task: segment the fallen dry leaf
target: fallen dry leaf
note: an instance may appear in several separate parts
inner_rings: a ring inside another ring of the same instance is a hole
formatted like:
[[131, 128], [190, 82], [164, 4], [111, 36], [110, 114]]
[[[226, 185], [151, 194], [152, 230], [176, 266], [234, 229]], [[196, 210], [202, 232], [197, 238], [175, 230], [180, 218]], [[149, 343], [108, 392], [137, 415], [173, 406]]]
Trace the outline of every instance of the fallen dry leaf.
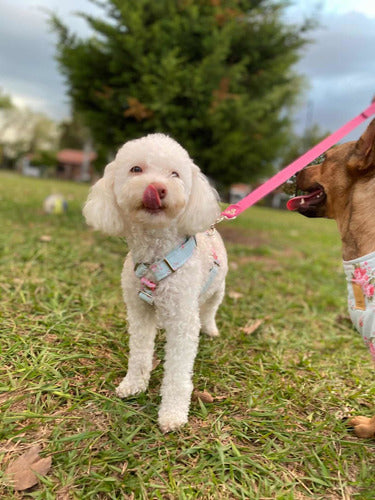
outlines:
[[204, 403], [212, 403], [214, 402], [214, 398], [211, 394], [206, 391], [201, 392], [199, 391], [194, 391], [193, 395], [195, 399], [199, 399]]
[[253, 333], [263, 324], [264, 320], [262, 319], [257, 319], [259, 320], [252, 321], [252, 320], [248, 322], [245, 326], [239, 329], [248, 335], [249, 335]]
[[234, 300], [237, 300], [243, 297], [243, 294], [238, 292], [233, 291], [229, 291], [228, 296]]
[[153, 358], [152, 365], [152, 370], [156, 369], [159, 365], [161, 362], [161, 360], [154, 356]]
[[41, 458], [39, 454], [40, 450], [39, 444], [31, 447], [28, 451], [9, 464], [5, 472], [5, 476], [7, 477], [8, 484], [14, 487], [18, 491], [22, 491], [30, 488], [38, 483], [38, 479], [35, 473], [39, 475], [46, 475], [51, 467], [52, 457]]
[[358, 405], [364, 406], [370, 409], [374, 408], [373, 407], [373, 403], [362, 399], [357, 399], [356, 402]]
[[215, 396], [214, 400], [215, 399], [217, 401], [222, 401], [227, 399], [228, 397], [228, 395], [222, 395], [220, 396]]
[[43, 242], [50, 242], [52, 239], [52, 237], [48, 235], [43, 235], [40, 237], [40, 241]]
[[[85, 262], [82, 264], [84, 268], [91, 272], [95, 272], [104, 268], [104, 264], [103, 263], [91, 262]], [[79, 264], [78, 262], [77, 265]]]
[[122, 468], [121, 473], [121, 475], [125, 475], [124, 474], [128, 467], [128, 463], [129, 462], [125, 461]]

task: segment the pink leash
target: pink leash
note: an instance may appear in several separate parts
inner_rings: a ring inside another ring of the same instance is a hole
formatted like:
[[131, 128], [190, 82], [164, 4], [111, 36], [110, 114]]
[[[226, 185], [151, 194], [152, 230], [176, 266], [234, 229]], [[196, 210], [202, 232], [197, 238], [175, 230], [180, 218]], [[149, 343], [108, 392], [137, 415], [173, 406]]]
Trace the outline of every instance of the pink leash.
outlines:
[[291, 177], [326, 151], [372, 115], [375, 114], [375, 99], [370, 106], [335, 132], [330, 135], [279, 172], [253, 191], [239, 202], [229, 206], [222, 212], [219, 220], [228, 219], [233, 219], [285, 182]]

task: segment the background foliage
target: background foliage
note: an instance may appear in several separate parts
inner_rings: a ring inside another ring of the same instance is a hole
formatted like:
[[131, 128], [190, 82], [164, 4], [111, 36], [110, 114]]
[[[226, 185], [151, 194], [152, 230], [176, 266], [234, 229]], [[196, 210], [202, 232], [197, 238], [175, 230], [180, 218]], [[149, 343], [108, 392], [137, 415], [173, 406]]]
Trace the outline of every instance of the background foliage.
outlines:
[[148, 133], [157, 131], [170, 134], [184, 145], [206, 173], [222, 184], [238, 181], [250, 181], [267, 174], [287, 141], [290, 131], [290, 111], [301, 88], [301, 80], [292, 69], [299, 57], [299, 51], [306, 42], [306, 32], [312, 27], [308, 21], [303, 26], [287, 25], [282, 16], [286, 3], [282, 1], [258, 0], [106, 0], [98, 3], [103, 7], [103, 16], [99, 18], [81, 14], [93, 30], [93, 36], [86, 39], [77, 38], [55, 15], [50, 18], [57, 37], [57, 58], [66, 80], [74, 109], [81, 113], [99, 149], [111, 153], [126, 140]]

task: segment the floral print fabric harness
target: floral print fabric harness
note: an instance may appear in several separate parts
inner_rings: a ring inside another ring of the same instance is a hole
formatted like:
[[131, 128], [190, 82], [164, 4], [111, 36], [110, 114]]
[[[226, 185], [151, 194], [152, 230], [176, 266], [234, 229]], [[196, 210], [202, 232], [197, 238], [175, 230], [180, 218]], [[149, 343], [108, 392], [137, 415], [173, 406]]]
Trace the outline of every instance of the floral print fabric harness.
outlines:
[[362, 336], [366, 345], [369, 347], [374, 363], [375, 361], [375, 251], [369, 254], [359, 258], [343, 262], [345, 274], [346, 274], [348, 291], [348, 306], [351, 319], [353, 323]]

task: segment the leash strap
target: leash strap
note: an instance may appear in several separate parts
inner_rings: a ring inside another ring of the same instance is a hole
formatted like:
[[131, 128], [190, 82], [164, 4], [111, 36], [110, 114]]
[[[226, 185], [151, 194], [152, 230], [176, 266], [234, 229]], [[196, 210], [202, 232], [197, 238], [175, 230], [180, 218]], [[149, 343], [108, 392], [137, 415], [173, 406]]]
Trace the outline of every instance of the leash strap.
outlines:
[[279, 172], [253, 191], [239, 202], [229, 206], [222, 212], [218, 222], [224, 219], [233, 219], [285, 182], [291, 177], [322, 154], [348, 134], [354, 129], [375, 113], [375, 101], [357, 116], [348, 122], [339, 129], [330, 135]]

